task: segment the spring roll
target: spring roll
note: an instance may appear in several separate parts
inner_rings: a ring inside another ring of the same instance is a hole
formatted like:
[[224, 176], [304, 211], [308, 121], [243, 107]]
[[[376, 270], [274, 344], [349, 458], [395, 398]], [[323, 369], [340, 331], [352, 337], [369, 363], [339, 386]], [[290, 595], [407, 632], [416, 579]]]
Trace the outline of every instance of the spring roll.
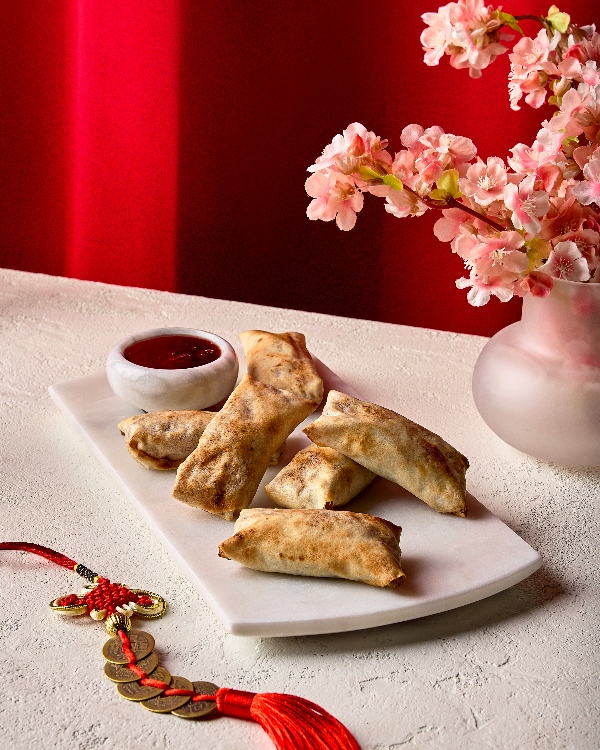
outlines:
[[466, 517], [466, 471], [469, 465], [468, 459], [436, 434], [400, 415], [383, 407], [362, 401], [337, 391], [331, 390], [321, 416], [303, 430], [316, 445], [334, 448], [377, 474], [397, 483], [425, 502], [438, 512]]
[[247, 373], [224, 405], [207, 426], [195, 450], [178, 468], [173, 494], [177, 499], [230, 520], [234, 519], [240, 511], [250, 505], [271, 458], [287, 437], [314, 409], [314, 403], [297, 395], [279, 390], [256, 380]]
[[166, 411], [152, 412], [127, 418], [119, 423], [118, 428], [125, 437], [128, 450], [137, 461], [148, 468], [162, 470], [176, 469], [194, 450], [207, 425], [215, 416], [215, 412], [189, 411]]
[[336, 511], [313, 509], [276, 509], [255, 508], [242, 511], [234, 527], [234, 535], [219, 545], [219, 555], [257, 570], [307, 576], [344, 578], [382, 587], [399, 585], [406, 579], [401, 567], [399, 540], [401, 528], [390, 522], [370, 515], [345, 511]]
[[[215, 416], [215, 412], [187, 410], [189, 411], [161, 411], [133, 416], [121, 421], [117, 427], [125, 438], [127, 447], [134, 459], [147, 468], [158, 470], [174, 470], [190, 455], [197, 446], [206, 426]], [[285, 441], [271, 457], [270, 465], [278, 464], [285, 448]]]
[[255, 379], [279, 389], [291, 392], [315, 402], [315, 408], [322, 402], [324, 388], [323, 382], [317, 372], [313, 361], [307, 349], [304, 334], [293, 332], [277, 334], [259, 330], [249, 330], [239, 334], [247, 360], [247, 370]]
[[281, 470], [273, 480], [265, 486], [265, 491], [270, 500], [278, 505], [289, 508], [302, 508], [331, 509], [345, 504], [362, 491], [375, 477], [374, 473], [332, 448], [318, 446], [313, 444], [297, 453], [289, 464]]

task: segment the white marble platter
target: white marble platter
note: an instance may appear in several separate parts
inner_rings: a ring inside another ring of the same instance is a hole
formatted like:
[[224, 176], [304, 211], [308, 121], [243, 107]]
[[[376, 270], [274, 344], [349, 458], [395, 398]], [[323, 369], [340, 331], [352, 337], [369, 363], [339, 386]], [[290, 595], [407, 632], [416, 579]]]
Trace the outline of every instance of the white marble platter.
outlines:
[[[103, 372], [56, 384], [49, 389], [52, 399], [85, 439], [88, 445], [132, 502], [230, 633], [251, 636], [293, 636], [348, 631], [409, 620], [467, 605], [509, 588], [532, 574], [541, 564], [541, 556], [473, 497], [468, 497], [469, 518], [440, 515], [400, 487], [379, 477], [344, 509], [380, 516], [401, 526], [402, 565], [408, 579], [398, 590], [380, 589], [352, 581], [289, 576], [252, 570], [217, 556], [218, 544], [232, 534], [233, 523], [177, 501], [171, 495], [175, 473], [148, 470], [133, 460], [116, 425], [124, 418], [140, 412], [114, 395]], [[327, 388], [334, 388], [355, 395], [359, 395], [321, 363], [317, 363]], [[301, 431], [302, 424], [288, 439], [285, 462], [309, 442]], [[273, 507], [262, 488], [282, 466], [269, 467], [252, 505]]]

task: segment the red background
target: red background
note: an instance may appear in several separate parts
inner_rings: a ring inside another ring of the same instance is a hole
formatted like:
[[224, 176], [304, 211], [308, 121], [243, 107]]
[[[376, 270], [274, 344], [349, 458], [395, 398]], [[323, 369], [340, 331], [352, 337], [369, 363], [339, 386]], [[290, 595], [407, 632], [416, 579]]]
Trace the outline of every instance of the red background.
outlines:
[[[511, 112], [507, 95], [508, 55], [499, 58], [478, 81], [450, 68], [446, 60], [432, 69], [422, 62], [420, 14], [437, 9], [437, 4], [384, 0], [235, 3], [228, 0], [125, 0], [116, 4], [110, 0], [29, 0], [25, 4], [2, 0], [0, 23], [5, 35], [0, 48], [2, 182], [0, 186], [0, 264], [5, 267], [471, 333], [490, 335], [520, 316], [518, 299], [504, 305], [493, 299], [484, 309], [471, 308], [453, 280], [463, 274], [462, 261], [432, 235], [436, 215], [400, 220], [385, 213], [382, 201], [368, 195], [354, 231], [345, 233], [332, 223], [310, 222], [304, 214], [309, 200], [303, 189], [306, 170], [333, 136], [355, 120], [389, 140], [391, 152], [400, 149], [399, 135], [405, 124], [440, 125], [447, 131], [473, 138], [481, 156], [504, 155], [517, 141], [531, 143], [547, 110]], [[593, 23], [596, 2], [567, 0], [559, 5], [579, 24]], [[548, 12], [543, 2], [517, 0], [503, 9], [516, 14]], [[536, 24], [525, 22], [526, 32], [537, 34]]]

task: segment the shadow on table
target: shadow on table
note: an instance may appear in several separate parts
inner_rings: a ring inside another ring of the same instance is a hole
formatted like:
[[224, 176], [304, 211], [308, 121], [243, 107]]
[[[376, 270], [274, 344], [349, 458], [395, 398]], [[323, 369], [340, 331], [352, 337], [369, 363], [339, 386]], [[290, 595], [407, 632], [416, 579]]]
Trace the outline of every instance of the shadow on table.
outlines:
[[289, 654], [307, 651], [313, 653], [316, 642], [322, 654], [344, 654], [446, 639], [463, 634], [494, 627], [503, 622], [519, 617], [566, 595], [566, 588], [560, 580], [549, 571], [542, 568], [527, 579], [509, 589], [475, 603], [442, 613], [391, 625], [351, 632], [310, 636], [264, 639], [261, 644], [261, 651], [268, 651], [271, 643], [280, 655], [283, 649]]

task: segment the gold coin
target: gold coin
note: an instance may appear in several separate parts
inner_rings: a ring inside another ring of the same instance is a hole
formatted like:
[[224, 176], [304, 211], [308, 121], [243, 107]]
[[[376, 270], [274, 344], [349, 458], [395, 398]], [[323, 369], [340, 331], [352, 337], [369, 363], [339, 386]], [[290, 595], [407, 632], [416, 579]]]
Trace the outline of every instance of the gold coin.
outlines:
[[[170, 712], [174, 709], [180, 708], [190, 700], [191, 696], [172, 695], [172, 696], [159, 695], [150, 699], [142, 701], [141, 705], [145, 708], [153, 712], [164, 713]], [[171, 681], [170, 688], [186, 690], [194, 690], [192, 683], [184, 677], [174, 676]]]
[[[154, 638], [150, 634], [143, 631], [132, 631], [128, 634], [131, 644], [131, 648], [135, 655], [138, 661], [146, 657], [154, 650], [155, 644]], [[106, 660], [115, 664], [127, 664], [128, 660], [123, 653], [121, 640], [117, 635], [105, 643], [103, 649], [103, 655]]]
[[[143, 701], [156, 696], [160, 694], [164, 688], [159, 688], [143, 685], [137, 682], [121, 683], [117, 684], [117, 689], [120, 695], [128, 700], [135, 701]], [[152, 679], [167, 683], [168, 686], [171, 682], [171, 676], [166, 669], [159, 665], [149, 676]]]
[[[200, 701], [194, 702], [190, 699], [188, 703], [177, 709], [172, 711], [173, 715], [187, 719], [195, 719], [205, 717], [216, 709], [216, 702], [212, 701]], [[217, 691], [219, 687], [209, 682], [199, 682], [193, 682], [193, 688], [196, 693], [200, 695], [214, 695]]]
[[[105, 675], [114, 682], [122, 683], [133, 682], [141, 679], [125, 663], [125, 665], [106, 662], [104, 669]], [[158, 657], [154, 652], [137, 662], [137, 666], [144, 670], [149, 675], [158, 665]]]

